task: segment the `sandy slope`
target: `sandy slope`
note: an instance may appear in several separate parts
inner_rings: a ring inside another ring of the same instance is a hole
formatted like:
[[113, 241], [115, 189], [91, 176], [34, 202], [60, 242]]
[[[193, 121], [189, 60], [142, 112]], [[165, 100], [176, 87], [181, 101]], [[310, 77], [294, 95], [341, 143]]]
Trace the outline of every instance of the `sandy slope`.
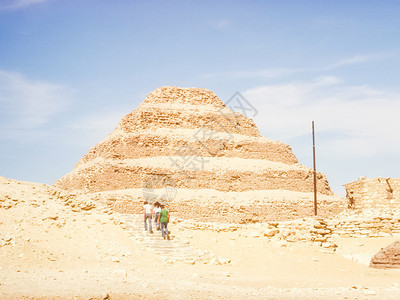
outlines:
[[[262, 237], [252, 238], [241, 229], [234, 232], [215, 232], [184, 229], [178, 224], [171, 224], [171, 228], [177, 239], [187, 240], [194, 248], [208, 250], [218, 256], [226, 257], [232, 260], [231, 264], [221, 265], [177, 262], [167, 263], [159, 256], [141, 247], [131, 236], [130, 232], [117, 225], [117, 216], [105, 214], [98, 208], [89, 209], [88, 203], [80, 203], [55, 188], [40, 184], [26, 183], [0, 178], [0, 299], [38, 298], [43, 299], [76, 299], [103, 298], [108, 294], [113, 300], [139, 297], [163, 299], [215, 298], [306, 299], [336, 299], [341, 298], [360, 299], [372, 297], [378, 299], [398, 299], [400, 295], [400, 270], [375, 270], [346, 258], [344, 256], [362, 261], [366, 254], [371, 254], [395, 240], [395, 238], [359, 239], [343, 239], [337, 241], [339, 247], [336, 254], [324, 253], [320, 248], [304, 243], [282, 244], [278, 242], [268, 242]], [[160, 239], [160, 244], [170, 242]]]

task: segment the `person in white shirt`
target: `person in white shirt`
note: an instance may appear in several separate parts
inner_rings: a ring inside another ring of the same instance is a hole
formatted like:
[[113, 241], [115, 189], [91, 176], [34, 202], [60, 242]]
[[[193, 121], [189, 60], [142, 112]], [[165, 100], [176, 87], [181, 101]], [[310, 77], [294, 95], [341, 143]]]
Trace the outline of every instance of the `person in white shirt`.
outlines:
[[154, 212], [152, 207], [146, 200], [144, 203], [143, 209], [144, 207], [144, 226], [146, 231], [147, 229], [147, 221], [149, 225], [149, 232], [152, 233], [153, 233], [152, 228], [152, 217], [154, 216]]

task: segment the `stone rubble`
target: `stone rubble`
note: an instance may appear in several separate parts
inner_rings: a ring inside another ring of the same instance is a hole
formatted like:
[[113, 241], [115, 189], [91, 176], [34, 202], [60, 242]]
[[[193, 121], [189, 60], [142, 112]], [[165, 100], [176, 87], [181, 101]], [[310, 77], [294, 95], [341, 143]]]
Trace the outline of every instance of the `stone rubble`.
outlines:
[[370, 266], [370, 267], [377, 268], [385, 268], [383, 269], [392, 268], [400, 268], [400, 241], [397, 241], [382, 249], [371, 259]]
[[337, 246], [334, 241], [335, 237], [370, 238], [396, 236], [400, 236], [400, 208], [396, 209], [380, 208], [360, 211], [354, 210], [347, 210], [336, 216], [327, 218], [312, 217], [280, 222], [276, 221], [272, 222], [253, 224], [225, 224], [178, 219], [174, 222], [184, 229], [199, 230], [208, 230], [218, 232], [230, 232], [239, 231], [241, 236], [245, 237], [260, 238], [265, 238], [272, 241], [295, 242], [306, 242], [311, 243], [320, 247], [334, 251]]

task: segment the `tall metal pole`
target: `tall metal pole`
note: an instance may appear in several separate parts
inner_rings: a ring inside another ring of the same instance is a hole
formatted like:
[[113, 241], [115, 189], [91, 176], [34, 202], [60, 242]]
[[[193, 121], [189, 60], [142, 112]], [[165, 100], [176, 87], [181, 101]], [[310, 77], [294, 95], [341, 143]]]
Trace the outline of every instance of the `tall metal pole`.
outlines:
[[313, 145], [313, 171], [314, 189], [314, 211], [315, 217], [317, 214], [317, 184], [316, 171], [316, 167], [315, 148], [315, 140], [314, 125], [314, 121], [312, 121], [312, 127]]

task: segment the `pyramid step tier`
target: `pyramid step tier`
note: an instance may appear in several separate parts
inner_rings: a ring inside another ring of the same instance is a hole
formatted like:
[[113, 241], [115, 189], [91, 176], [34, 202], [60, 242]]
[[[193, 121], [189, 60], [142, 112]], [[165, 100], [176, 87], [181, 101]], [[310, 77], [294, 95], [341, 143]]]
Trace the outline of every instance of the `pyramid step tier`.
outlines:
[[154, 107], [154, 108], [144, 110], [138, 109], [124, 117], [119, 124], [117, 130], [121, 130], [127, 133], [136, 132], [134, 131], [162, 128], [180, 128], [195, 129], [201, 127], [216, 131], [230, 133], [241, 134], [251, 136], [260, 136], [259, 131], [252, 119], [246, 117], [238, 113], [232, 111], [225, 113], [221, 113], [221, 111], [189, 111]]
[[[293, 191], [309, 192], [313, 191], [313, 175], [311, 170], [299, 164], [290, 165], [262, 160], [256, 160], [221, 157], [212, 157], [208, 158], [202, 169], [190, 170], [190, 165], [185, 168], [180, 168], [171, 161], [174, 157], [155, 157], [147, 159], [115, 160], [106, 160], [99, 158], [81, 165], [55, 183], [55, 186], [69, 190], [83, 189], [90, 192], [135, 188], [143, 187], [150, 177], [159, 174], [170, 178], [167, 184], [179, 188], [203, 189], [212, 186], [214, 190], [227, 191], [267, 190], [282, 189]], [[317, 173], [317, 188], [320, 193], [327, 194], [332, 194], [326, 178], [322, 173]], [[175, 157], [181, 161], [183, 157]]]
[[93, 147], [80, 161], [77, 166], [99, 157], [106, 159], [114, 158], [121, 159], [131, 159], [161, 156], [200, 156], [207, 157], [218, 156], [265, 160], [293, 164], [298, 162], [290, 147], [283, 143], [274, 141], [260, 137], [251, 137], [240, 135], [236, 135], [229, 137], [223, 136], [216, 134], [211, 138], [205, 137], [201, 129], [187, 130], [163, 130], [120, 135], [116, 134], [110, 135], [107, 139]]
[[224, 102], [212, 91], [207, 89], [199, 88], [186, 88], [171, 86], [164, 86], [156, 89], [147, 95], [141, 106], [149, 104], [151, 105], [168, 104], [180, 104], [202, 106], [212, 106], [217, 108], [221, 107], [225, 107]]
[[[147, 190], [142, 188], [107, 191], [87, 194], [91, 200], [103, 204], [112, 210], [120, 213], [139, 214], [143, 212], [143, 204], [145, 200], [151, 202], [159, 201], [161, 203], [166, 204], [171, 214], [176, 218], [197, 220], [209, 224], [212, 228], [216, 221], [227, 224], [234, 223], [260, 222], [271, 221], [283, 221], [314, 216], [314, 194], [310, 192], [306, 193], [283, 190], [256, 190], [240, 192], [226, 192], [213, 189], [179, 189], [168, 200], [164, 197], [169, 191], [164, 188]], [[340, 196], [318, 194], [318, 216], [325, 217], [335, 215], [346, 207], [347, 203]], [[143, 219], [140, 224], [143, 225]]]

